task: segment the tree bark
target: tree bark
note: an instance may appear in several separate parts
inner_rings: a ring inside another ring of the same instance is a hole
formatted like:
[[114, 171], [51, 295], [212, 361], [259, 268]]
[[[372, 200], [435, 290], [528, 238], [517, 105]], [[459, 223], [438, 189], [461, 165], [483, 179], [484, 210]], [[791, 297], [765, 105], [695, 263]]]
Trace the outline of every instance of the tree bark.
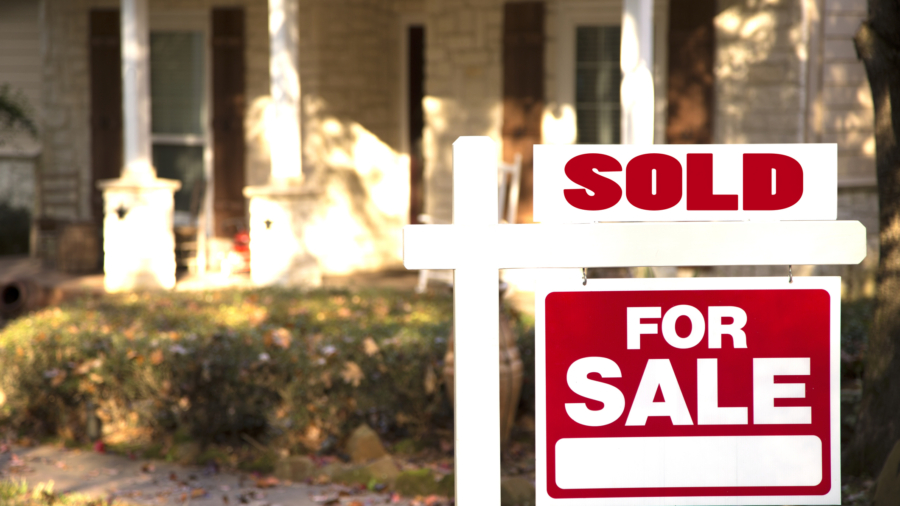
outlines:
[[862, 404], [854, 435], [843, 457], [844, 473], [850, 475], [877, 475], [893, 445], [900, 437], [900, 143], [898, 137], [900, 122], [900, 9], [899, 0], [868, 0], [868, 18], [861, 26], [854, 39], [858, 55], [864, 64], [871, 88], [875, 115], [876, 163], [880, 211], [880, 260], [878, 269], [875, 319], [866, 354]]

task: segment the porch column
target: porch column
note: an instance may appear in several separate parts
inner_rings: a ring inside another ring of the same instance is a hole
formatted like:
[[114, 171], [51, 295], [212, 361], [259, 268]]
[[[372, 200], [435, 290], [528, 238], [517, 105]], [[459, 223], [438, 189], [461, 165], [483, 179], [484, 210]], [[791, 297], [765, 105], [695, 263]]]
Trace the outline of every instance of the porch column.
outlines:
[[269, 133], [271, 164], [271, 179], [284, 182], [300, 182], [302, 178], [300, 116], [299, 36], [298, 31], [298, 0], [269, 0], [270, 68], [270, 89], [271, 97], [270, 122], [267, 127]]
[[150, 82], [149, 67], [149, 33], [147, 0], [121, 0], [121, 44], [123, 89], [123, 135], [124, 147], [123, 151], [124, 165], [122, 176], [137, 179], [155, 178], [156, 172], [152, 165], [151, 136]]
[[120, 178], [97, 182], [104, 195], [104, 284], [107, 291], [123, 291], [146, 288], [172, 289], [175, 284], [175, 263], [173, 223], [174, 200], [173, 195], [181, 186], [180, 181], [157, 178], [152, 164], [148, 16], [147, 0], [121, 0], [121, 36], [123, 95], [123, 151], [124, 165]]
[[299, 53], [298, 0], [269, 0], [270, 70], [271, 103], [267, 111], [265, 128], [270, 151], [271, 169], [268, 185], [249, 186], [244, 189], [244, 194], [249, 200], [250, 226], [250, 263], [251, 279], [255, 285], [293, 285], [316, 286], [321, 285], [321, 274], [318, 261], [311, 253], [306, 243], [305, 228], [313, 218], [319, 193], [303, 184], [302, 165], [300, 73], [299, 68]]
[[624, 0], [623, 5], [620, 64], [623, 75], [621, 86], [621, 144], [652, 144], [654, 132], [654, 90], [652, 69], [653, 65], [653, 0]]

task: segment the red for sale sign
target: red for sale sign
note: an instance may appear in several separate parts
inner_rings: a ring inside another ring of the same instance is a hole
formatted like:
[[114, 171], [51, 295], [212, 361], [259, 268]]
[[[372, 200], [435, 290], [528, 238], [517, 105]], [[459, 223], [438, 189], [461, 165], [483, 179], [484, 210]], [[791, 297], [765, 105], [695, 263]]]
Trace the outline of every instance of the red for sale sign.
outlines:
[[536, 304], [537, 472], [538, 503], [619, 504], [662, 505], [685, 504], [840, 504], [839, 351], [840, 278], [726, 278], [590, 280], [586, 286], [574, 278], [569, 282], [548, 282], [539, 287]]

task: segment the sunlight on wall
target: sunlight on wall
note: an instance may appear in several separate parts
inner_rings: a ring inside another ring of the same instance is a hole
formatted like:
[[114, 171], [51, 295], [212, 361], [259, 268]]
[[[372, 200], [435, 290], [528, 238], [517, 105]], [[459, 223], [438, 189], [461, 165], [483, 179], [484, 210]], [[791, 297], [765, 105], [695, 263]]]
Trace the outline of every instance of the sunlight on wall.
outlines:
[[[402, 257], [402, 226], [406, 224], [409, 210], [409, 156], [398, 153], [358, 122], [340, 120], [332, 116], [315, 115], [308, 116], [307, 138], [304, 144], [305, 158], [315, 165], [311, 183], [323, 193], [314, 215], [304, 230], [305, 244], [311, 254], [317, 258], [324, 273], [341, 274], [359, 270], [371, 270], [400, 266]], [[311, 112], [318, 112], [319, 108], [314, 105]]]
[[736, 79], [746, 79], [750, 65], [767, 59], [776, 40], [773, 34], [776, 22], [774, 14], [769, 12], [762, 12], [749, 16], [743, 14], [739, 6], [734, 6], [725, 10], [716, 16], [714, 22], [721, 35], [728, 39], [728, 43], [719, 45], [716, 74], [717, 78]]
[[549, 104], [545, 109], [542, 118], [542, 138], [544, 144], [574, 144], [577, 139], [577, 127], [575, 109], [570, 104], [559, 105], [554, 102]]
[[105, 216], [103, 221], [104, 243], [104, 286], [107, 291], [114, 292], [145, 288], [170, 289], [174, 287], [176, 266], [174, 253], [175, 243], [172, 229], [174, 203], [173, 194], [180, 186], [180, 182], [160, 179], [145, 183], [114, 180], [103, 184]]

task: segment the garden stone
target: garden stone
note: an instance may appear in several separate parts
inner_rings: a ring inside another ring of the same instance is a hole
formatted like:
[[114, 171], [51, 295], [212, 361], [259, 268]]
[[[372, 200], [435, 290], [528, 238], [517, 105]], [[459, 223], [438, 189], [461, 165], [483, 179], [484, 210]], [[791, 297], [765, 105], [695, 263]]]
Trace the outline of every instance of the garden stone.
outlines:
[[527, 479], [520, 476], [515, 476], [511, 477], [503, 477], [501, 480], [501, 506], [534, 506], [536, 503], [535, 486]]
[[287, 480], [293, 482], [302, 482], [314, 476], [316, 466], [313, 460], [306, 456], [295, 455], [280, 459], [276, 465], [275, 476], [282, 480]]
[[386, 455], [366, 465], [366, 469], [373, 478], [380, 483], [384, 483], [390, 485], [394, 484], [401, 471], [390, 455]]
[[385, 456], [387, 453], [378, 435], [367, 424], [361, 424], [350, 436], [346, 445], [346, 451], [353, 463], [365, 463]]
[[889, 455], [878, 477], [876, 486], [874, 502], [875, 506], [894, 506], [900, 504], [900, 441], [897, 441]]
[[361, 466], [344, 466], [332, 475], [332, 482], [345, 484], [346, 485], [367, 485], [373, 478], [372, 474], [367, 467]]
[[395, 491], [404, 496], [412, 497], [419, 496], [426, 496], [438, 493], [438, 484], [431, 470], [427, 468], [422, 469], [403, 471], [396, 479], [394, 487]]
[[352, 467], [348, 465], [340, 462], [335, 462], [324, 465], [318, 473], [318, 475], [324, 475], [328, 477], [331, 481], [337, 481], [338, 476], [339, 477]]
[[174, 451], [174, 458], [176, 462], [183, 464], [192, 464], [196, 462], [201, 453], [201, 445], [196, 442], [186, 442], [177, 444]]

